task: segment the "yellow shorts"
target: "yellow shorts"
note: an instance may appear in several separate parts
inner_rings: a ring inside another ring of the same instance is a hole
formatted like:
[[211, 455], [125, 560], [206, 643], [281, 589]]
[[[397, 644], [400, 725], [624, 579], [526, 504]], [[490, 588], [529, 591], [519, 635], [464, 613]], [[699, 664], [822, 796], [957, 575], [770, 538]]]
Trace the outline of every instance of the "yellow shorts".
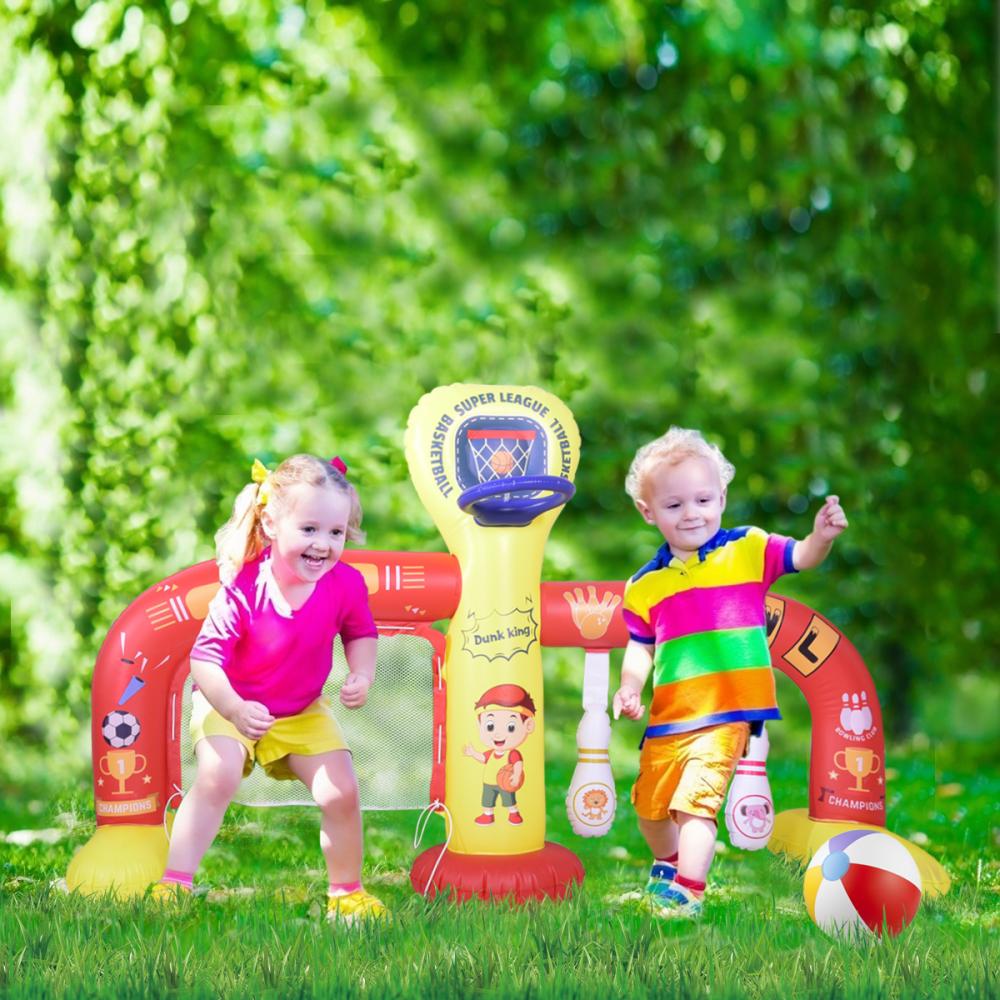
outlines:
[[678, 812], [714, 820], [722, 806], [728, 784], [737, 763], [745, 751], [749, 736], [749, 723], [739, 722], [718, 725], [690, 732], [646, 740], [641, 751], [638, 776], [632, 790], [631, 800], [639, 817], [650, 820], [675, 819]]
[[200, 691], [196, 690], [192, 692], [192, 707], [189, 729], [193, 746], [206, 736], [226, 736], [238, 741], [247, 751], [243, 772], [244, 777], [251, 773], [256, 761], [270, 777], [279, 780], [289, 780], [297, 777], [289, 768], [287, 758], [289, 754], [315, 755], [334, 750], [349, 750], [336, 720], [330, 708], [319, 699], [297, 715], [278, 718], [263, 737], [255, 741], [242, 734], [234, 725], [219, 714]]

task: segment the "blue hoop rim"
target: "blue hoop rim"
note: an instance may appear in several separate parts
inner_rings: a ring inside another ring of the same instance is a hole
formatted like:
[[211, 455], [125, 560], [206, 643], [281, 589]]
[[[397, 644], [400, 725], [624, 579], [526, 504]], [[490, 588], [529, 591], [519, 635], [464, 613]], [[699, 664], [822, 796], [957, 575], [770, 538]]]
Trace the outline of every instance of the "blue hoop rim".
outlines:
[[[477, 484], [462, 492], [457, 499], [458, 506], [466, 513], [471, 509], [477, 523], [483, 526], [524, 526], [543, 513], [568, 502], [575, 493], [575, 485], [561, 476], [537, 476], [511, 477]], [[548, 496], [537, 498], [511, 498], [506, 500], [492, 499], [496, 494], [548, 491]]]

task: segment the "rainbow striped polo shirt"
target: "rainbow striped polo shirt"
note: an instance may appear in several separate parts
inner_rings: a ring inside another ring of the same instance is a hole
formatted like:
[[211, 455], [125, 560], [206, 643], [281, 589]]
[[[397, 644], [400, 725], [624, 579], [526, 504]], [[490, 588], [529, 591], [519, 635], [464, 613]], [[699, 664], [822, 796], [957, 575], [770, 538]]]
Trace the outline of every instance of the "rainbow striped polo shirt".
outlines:
[[674, 556], [666, 542], [653, 559], [627, 582], [623, 602], [623, 618], [633, 641], [656, 646], [653, 661], [653, 699], [645, 738], [682, 733], [732, 721], [759, 721], [780, 718], [767, 640], [764, 597], [771, 584], [783, 574], [794, 571], [792, 556], [795, 539], [767, 533], [755, 526], [721, 530], [685, 562]]

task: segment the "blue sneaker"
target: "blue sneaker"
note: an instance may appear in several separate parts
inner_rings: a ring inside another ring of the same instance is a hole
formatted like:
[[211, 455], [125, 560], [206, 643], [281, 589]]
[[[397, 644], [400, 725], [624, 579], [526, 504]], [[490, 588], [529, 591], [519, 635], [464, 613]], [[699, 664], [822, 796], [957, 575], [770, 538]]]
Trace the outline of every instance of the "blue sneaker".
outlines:
[[678, 872], [676, 866], [664, 862], [654, 862], [651, 867], [649, 876], [644, 891], [647, 892], [656, 892], [657, 888], [671, 883]]
[[658, 881], [654, 886], [652, 878], [644, 893], [642, 900], [643, 908], [659, 919], [699, 919], [702, 911], [702, 901], [688, 890], [672, 882]]

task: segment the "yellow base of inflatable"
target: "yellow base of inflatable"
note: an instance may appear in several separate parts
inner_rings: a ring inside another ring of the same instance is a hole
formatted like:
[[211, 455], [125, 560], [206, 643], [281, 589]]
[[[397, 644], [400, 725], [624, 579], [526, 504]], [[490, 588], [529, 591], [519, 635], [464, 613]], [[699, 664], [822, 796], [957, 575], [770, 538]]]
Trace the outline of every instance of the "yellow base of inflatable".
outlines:
[[93, 836], [74, 856], [67, 870], [66, 881], [69, 890], [91, 895], [110, 893], [120, 900], [142, 896], [149, 886], [160, 879], [165, 869], [169, 844], [163, 825], [100, 825]]
[[773, 853], [784, 853], [807, 865], [815, 853], [831, 836], [850, 830], [869, 829], [888, 834], [901, 843], [911, 855], [916, 863], [921, 876], [923, 893], [928, 897], [944, 895], [950, 887], [951, 879], [941, 864], [915, 844], [880, 826], [860, 823], [815, 820], [810, 818], [806, 809], [784, 811], [777, 814], [768, 847]]

